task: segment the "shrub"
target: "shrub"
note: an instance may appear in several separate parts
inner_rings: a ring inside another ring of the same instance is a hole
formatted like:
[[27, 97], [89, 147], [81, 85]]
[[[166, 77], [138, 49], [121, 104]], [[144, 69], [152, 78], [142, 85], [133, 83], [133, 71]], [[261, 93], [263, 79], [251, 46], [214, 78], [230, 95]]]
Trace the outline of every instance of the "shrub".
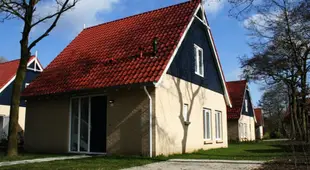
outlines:
[[263, 139], [270, 139], [270, 135], [269, 132], [265, 132], [263, 136]]
[[270, 133], [270, 138], [277, 139], [278, 138], [282, 138], [283, 136], [280, 132], [276, 131], [274, 131]]

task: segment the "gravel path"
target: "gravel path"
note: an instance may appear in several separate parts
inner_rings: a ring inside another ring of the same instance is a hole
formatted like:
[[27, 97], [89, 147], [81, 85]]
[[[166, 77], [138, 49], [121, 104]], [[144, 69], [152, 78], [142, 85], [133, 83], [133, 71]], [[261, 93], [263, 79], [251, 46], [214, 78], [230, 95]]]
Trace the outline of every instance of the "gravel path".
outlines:
[[132, 168], [126, 169], [127, 170], [249, 170], [257, 168], [261, 167], [261, 163], [254, 163], [256, 162], [251, 163], [229, 162], [222, 163], [224, 162], [217, 162], [213, 160], [209, 162], [207, 161], [172, 161], [160, 162]]

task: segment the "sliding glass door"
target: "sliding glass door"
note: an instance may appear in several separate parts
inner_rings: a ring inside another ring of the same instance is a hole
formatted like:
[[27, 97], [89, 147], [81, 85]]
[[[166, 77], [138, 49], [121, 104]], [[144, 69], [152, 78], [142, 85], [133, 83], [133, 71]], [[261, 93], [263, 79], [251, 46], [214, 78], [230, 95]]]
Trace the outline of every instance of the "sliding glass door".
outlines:
[[92, 97], [79, 97], [71, 99], [70, 114], [70, 143], [69, 152], [91, 153], [89, 152], [96, 153], [102, 153], [106, 152], [106, 119], [107, 101], [106, 96], [94, 96]]
[[75, 152], [89, 152], [89, 148], [90, 130], [90, 98], [88, 97], [85, 97], [81, 98], [75, 98], [71, 100], [71, 122], [70, 147], [70, 151]]

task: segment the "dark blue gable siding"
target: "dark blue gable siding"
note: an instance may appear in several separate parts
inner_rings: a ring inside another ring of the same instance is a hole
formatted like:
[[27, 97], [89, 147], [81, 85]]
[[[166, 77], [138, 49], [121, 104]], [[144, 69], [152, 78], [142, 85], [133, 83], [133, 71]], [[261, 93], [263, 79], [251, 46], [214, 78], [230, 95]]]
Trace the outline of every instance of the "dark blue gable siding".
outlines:
[[[222, 85], [219, 71], [218, 71], [214, 57], [212, 51], [211, 45], [206, 33], [205, 26], [197, 19], [195, 19], [175, 57], [167, 73], [171, 75], [187, 81], [206, 88], [219, 93], [224, 94], [223, 86]], [[194, 43], [203, 49], [204, 65], [204, 77], [198, 76], [200, 75], [195, 74], [195, 52]]]
[[[13, 87], [13, 82], [8, 86], [7, 87], [3, 92], [2, 90], [2, 93], [0, 95], [0, 105], [10, 105], [11, 101], [11, 95]], [[25, 80], [22, 87], [23, 87], [22, 90], [25, 88], [25, 84], [28, 83], [29, 83], [36, 78], [36, 76], [41, 72], [36, 72], [28, 70], [27, 69]], [[21, 100], [21, 102], [20, 106], [24, 106], [25, 108], [25, 101], [23, 100]]]
[[245, 104], [243, 104], [242, 113], [243, 115], [247, 115], [253, 117], [254, 116], [252, 103], [251, 102], [249, 94], [249, 91], [246, 91], [245, 99], [247, 99], [248, 103], [248, 112], [246, 112]]

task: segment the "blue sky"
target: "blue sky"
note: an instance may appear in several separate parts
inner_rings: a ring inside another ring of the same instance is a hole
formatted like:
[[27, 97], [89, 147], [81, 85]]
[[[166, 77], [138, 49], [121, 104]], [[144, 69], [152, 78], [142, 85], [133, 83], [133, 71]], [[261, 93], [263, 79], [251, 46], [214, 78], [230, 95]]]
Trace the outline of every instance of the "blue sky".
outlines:
[[[52, 33], [35, 47], [33, 52], [37, 50], [39, 55], [38, 56], [42, 64], [46, 66], [72, 41], [83, 28], [83, 25], [90, 26], [136, 14], [155, 9], [183, 2], [185, 0], [98, 0], [84, 0], [73, 10], [68, 13], [62, 18], [57, 27]], [[205, 6], [207, 15], [219, 54], [226, 79], [229, 81], [234, 80], [238, 80], [240, 72], [238, 57], [251, 54], [251, 50], [247, 44], [247, 40], [246, 31], [243, 27], [243, 23], [235, 19], [228, 16], [228, 11], [230, 7], [226, 0], [207, 0]], [[19, 41], [21, 37], [22, 23], [18, 20], [10, 20], [0, 24], [0, 56], [3, 56], [10, 60], [18, 58], [20, 50]], [[255, 106], [262, 95], [258, 85], [251, 83], [250, 88], [253, 102]], [[45, 13], [51, 10], [51, 1], [46, 1], [43, 3], [39, 4], [38, 13]], [[39, 35], [47, 27], [44, 24], [34, 29], [30, 38], [32, 40]]]

